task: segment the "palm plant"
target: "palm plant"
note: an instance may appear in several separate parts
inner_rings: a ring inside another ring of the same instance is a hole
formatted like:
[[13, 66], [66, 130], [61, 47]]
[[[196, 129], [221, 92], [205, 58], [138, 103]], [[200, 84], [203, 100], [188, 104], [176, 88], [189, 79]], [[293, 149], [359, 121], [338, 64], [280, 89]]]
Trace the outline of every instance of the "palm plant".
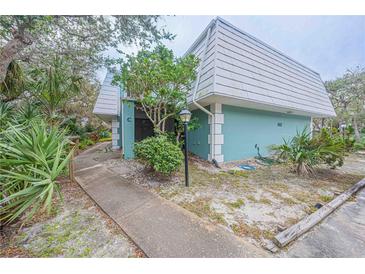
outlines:
[[0, 131], [4, 130], [7, 128], [8, 124], [8, 122], [10, 122], [13, 112], [13, 109], [9, 103], [4, 102], [0, 101]]
[[311, 143], [310, 133], [305, 129], [301, 132], [299, 132], [290, 140], [284, 140], [283, 145], [273, 146], [273, 150], [279, 152], [278, 158], [287, 161], [296, 165], [296, 172], [299, 174], [313, 174], [314, 172], [313, 167], [319, 163], [319, 152], [317, 148], [312, 146]]
[[10, 126], [10, 130], [3, 134], [3, 138], [0, 139], [0, 158], [1, 162], [0, 171], [0, 220], [9, 223], [26, 214], [26, 220], [30, 218], [39, 210], [44, 209], [50, 212], [52, 205], [52, 200], [55, 194], [61, 197], [59, 184], [57, 182], [57, 177], [64, 171], [72, 152], [66, 153], [67, 140], [64, 131], [60, 131], [57, 127], [50, 127], [44, 122], [31, 122], [30, 126], [26, 128], [22, 128]]
[[30, 122], [36, 121], [40, 121], [41, 117], [42, 118], [37, 105], [33, 103], [28, 101], [20, 106], [17, 110], [16, 114], [14, 118], [14, 122], [19, 124], [28, 125], [32, 123]]
[[273, 146], [272, 149], [278, 153], [278, 158], [295, 165], [295, 170], [297, 174], [307, 175], [311, 175], [315, 173], [315, 167], [320, 164], [324, 163], [332, 167], [341, 166], [343, 162], [344, 153], [345, 149], [342, 140], [337, 138], [332, 138], [323, 132], [314, 138], [311, 137], [311, 133], [305, 127], [303, 131], [299, 132], [290, 140], [284, 140], [284, 144]]
[[30, 86], [34, 92], [35, 97], [40, 101], [42, 110], [49, 119], [54, 120], [59, 118], [59, 112], [64, 109], [71, 97], [79, 93], [81, 89], [81, 77], [73, 75], [69, 67], [63, 59], [56, 57], [53, 61], [52, 65], [45, 69], [43, 68], [37, 68], [31, 71], [32, 78], [33, 82]]

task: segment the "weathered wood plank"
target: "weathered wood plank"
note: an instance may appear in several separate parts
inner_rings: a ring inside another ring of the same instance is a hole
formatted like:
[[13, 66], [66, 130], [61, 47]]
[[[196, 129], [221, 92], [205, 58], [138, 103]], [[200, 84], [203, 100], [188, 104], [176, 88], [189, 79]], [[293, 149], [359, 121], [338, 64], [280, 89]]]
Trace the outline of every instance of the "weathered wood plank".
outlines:
[[365, 187], [365, 178], [364, 178], [349, 189], [321, 208], [312, 214], [308, 216], [296, 224], [292, 226], [284, 231], [276, 235], [274, 239], [274, 243], [281, 247], [285, 246], [292, 241], [305, 233], [309, 230], [314, 226], [320, 222], [341, 205], [347, 200], [355, 193], [362, 188]]

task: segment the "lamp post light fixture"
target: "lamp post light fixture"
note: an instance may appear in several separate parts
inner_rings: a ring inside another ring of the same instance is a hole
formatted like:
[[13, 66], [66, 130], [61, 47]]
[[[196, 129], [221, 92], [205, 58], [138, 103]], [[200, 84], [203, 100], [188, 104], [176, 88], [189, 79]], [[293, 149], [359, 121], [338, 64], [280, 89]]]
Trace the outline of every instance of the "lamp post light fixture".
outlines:
[[180, 118], [184, 125], [184, 146], [185, 164], [185, 186], [187, 187], [189, 186], [189, 182], [188, 163], [188, 124], [190, 120], [191, 116], [191, 112], [189, 110], [185, 109], [183, 109], [179, 114]]

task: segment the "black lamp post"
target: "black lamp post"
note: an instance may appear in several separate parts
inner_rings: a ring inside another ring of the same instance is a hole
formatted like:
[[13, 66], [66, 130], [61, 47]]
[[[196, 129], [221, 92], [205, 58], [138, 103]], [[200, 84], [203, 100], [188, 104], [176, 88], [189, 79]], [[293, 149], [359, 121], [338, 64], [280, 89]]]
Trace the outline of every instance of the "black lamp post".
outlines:
[[182, 121], [184, 125], [184, 140], [185, 166], [185, 186], [188, 187], [189, 185], [188, 163], [188, 124], [190, 120], [191, 116], [191, 112], [189, 110], [185, 109], [183, 109], [179, 114], [180, 118]]

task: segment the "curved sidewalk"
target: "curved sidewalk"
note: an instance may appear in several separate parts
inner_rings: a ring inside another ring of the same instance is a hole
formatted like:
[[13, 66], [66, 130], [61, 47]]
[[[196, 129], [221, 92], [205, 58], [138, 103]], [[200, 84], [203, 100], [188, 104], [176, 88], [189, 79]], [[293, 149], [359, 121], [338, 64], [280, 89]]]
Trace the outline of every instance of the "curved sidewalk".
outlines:
[[223, 228], [209, 223], [201, 219], [184, 209], [156, 195], [151, 192], [124, 179], [102, 165], [98, 157], [94, 157], [98, 150], [94, 149], [83, 153], [75, 158], [75, 179], [81, 186], [94, 200], [126, 233], [145, 253], [149, 257], [267, 257], [268, 253], [237, 237]]

